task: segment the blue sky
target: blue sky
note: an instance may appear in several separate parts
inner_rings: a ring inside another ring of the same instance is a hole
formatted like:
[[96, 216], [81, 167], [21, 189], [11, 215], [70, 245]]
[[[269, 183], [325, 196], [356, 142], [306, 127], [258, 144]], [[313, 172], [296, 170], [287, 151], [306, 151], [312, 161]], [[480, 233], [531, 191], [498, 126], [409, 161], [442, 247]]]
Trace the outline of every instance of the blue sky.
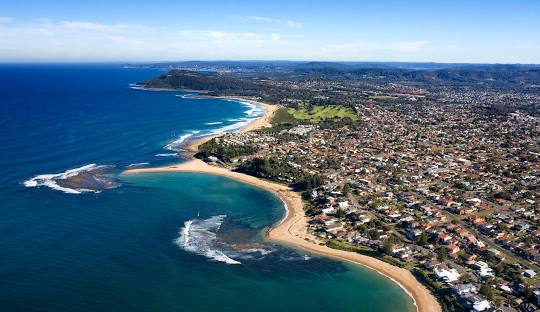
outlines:
[[271, 60], [388, 61], [481, 62], [494, 63], [540, 63], [540, 1], [499, 0], [439, 1], [291, 1], [148, 1], [95, 1], [46, 1], [14, 1], [0, 0], [0, 61], [7, 62], [31, 61], [137, 61], [254, 59]]

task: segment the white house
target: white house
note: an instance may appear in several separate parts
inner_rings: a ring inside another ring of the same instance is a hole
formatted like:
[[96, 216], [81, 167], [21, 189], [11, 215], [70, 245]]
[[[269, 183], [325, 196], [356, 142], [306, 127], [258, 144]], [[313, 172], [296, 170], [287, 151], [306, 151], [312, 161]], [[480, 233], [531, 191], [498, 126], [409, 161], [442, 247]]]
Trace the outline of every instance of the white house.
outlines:
[[448, 269], [439, 267], [435, 267], [434, 271], [438, 278], [442, 280], [447, 283], [452, 283], [458, 280], [459, 280], [460, 275], [457, 271], [456, 269]]
[[476, 268], [478, 274], [482, 277], [493, 277], [495, 273], [493, 269], [489, 268], [488, 264], [482, 261], [477, 261], [476, 263], [472, 265], [475, 269]]
[[470, 284], [459, 284], [454, 286], [453, 288], [457, 295], [462, 296], [469, 294], [474, 294], [477, 292], [477, 288], [472, 284], [468, 283]]
[[476, 301], [473, 303], [472, 310], [475, 311], [484, 311], [490, 309], [491, 306], [490, 305], [489, 301], [485, 300]]

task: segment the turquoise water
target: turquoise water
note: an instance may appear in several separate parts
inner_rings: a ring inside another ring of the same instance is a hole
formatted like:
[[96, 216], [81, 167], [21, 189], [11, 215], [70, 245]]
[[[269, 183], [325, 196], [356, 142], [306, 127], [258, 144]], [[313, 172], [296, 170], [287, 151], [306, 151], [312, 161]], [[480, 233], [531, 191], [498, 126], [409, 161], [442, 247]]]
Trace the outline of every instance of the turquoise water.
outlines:
[[[0, 311], [241, 311], [245, 310], [258, 311], [412, 311], [411, 301], [399, 287], [370, 270], [277, 245], [264, 239], [264, 231], [284, 215], [282, 203], [268, 192], [221, 177], [200, 174], [170, 173], [117, 176], [128, 164], [145, 163], [154, 166], [182, 160], [171, 156], [155, 156], [174, 152], [166, 146], [184, 136], [223, 131], [251, 117], [250, 107], [235, 102], [181, 98], [182, 93], [132, 90], [129, 85], [160, 73], [153, 70], [128, 70], [108, 65], [0, 65], [0, 72], [0, 241]], [[24, 182], [41, 175], [59, 173], [93, 163], [107, 166], [106, 176], [118, 183], [118, 187], [101, 191], [71, 194], [42, 185], [27, 187]]]

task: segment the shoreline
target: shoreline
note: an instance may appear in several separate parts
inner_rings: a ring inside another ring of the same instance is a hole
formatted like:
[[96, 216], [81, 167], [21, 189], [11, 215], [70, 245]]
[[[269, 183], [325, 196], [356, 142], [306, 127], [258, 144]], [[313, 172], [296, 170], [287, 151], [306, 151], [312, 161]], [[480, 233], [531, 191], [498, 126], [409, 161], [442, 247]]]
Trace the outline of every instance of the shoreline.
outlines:
[[[249, 99], [238, 97], [221, 96], [219, 97], [211, 97], [213, 98], [237, 101], [240, 102], [247, 102], [258, 106], [262, 106], [265, 110], [263, 116], [255, 119], [246, 125], [235, 131], [245, 132], [263, 128], [271, 127], [271, 119], [275, 111], [281, 107], [280, 105], [273, 105]], [[197, 137], [187, 141], [184, 147], [184, 154], [188, 156], [192, 156], [198, 152], [198, 147], [203, 144], [212, 139], [224, 135], [223, 134], [206, 135], [208, 136]]]
[[[282, 220], [271, 227], [267, 233], [267, 238], [291, 246], [321, 255], [357, 264], [366, 267], [387, 278], [401, 287], [412, 300], [417, 312], [438, 312], [442, 311], [438, 302], [425, 286], [418, 282], [411, 272], [371, 257], [352, 252], [335, 249], [319, 244], [319, 240], [307, 232], [307, 222], [304, 212], [303, 202], [300, 195], [286, 186], [264, 180], [241, 173], [232, 171], [222, 167], [212, 166], [200, 160], [193, 158], [185, 162], [169, 166], [150, 168], [138, 168], [125, 170], [122, 174], [173, 172], [186, 172], [212, 174], [226, 177], [264, 189], [273, 193], [283, 202], [286, 212]], [[248, 102], [265, 107], [265, 113], [263, 117], [255, 119], [249, 124], [237, 131], [249, 131], [270, 126], [270, 120], [273, 114], [280, 106], [276, 105], [271, 105], [240, 97], [215, 97], [226, 99]], [[198, 146], [223, 134], [218, 134], [195, 139], [187, 143], [185, 150], [190, 157], [197, 152]]]

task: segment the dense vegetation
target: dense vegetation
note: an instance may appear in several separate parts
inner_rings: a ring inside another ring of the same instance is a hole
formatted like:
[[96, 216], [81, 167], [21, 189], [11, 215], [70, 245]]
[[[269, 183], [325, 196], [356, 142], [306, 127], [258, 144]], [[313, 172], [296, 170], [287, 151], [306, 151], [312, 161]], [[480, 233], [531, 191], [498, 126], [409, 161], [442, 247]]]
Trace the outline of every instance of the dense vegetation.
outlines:
[[297, 123], [298, 120], [291, 114], [287, 108], [281, 108], [276, 111], [275, 112], [272, 118], [271, 123], [275, 126], [281, 124], [293, 124]]
[[238, 157], [244, 155], [250, 155], [256, 153], [258, 149], [253, 145], [248, 144], [246, 145], [234, 145], [226, 146], [217, 142], [216, 137], [202, 144], [198, 148], [198, 153], [194, 155], [196, 158], [205, 159], [211, 156], [217, 157], [219, 159], [223, 161], [229, 161], [233, 158]]
[[239, 165], [236, 171], [262, 178], [274, 180], [286, 183], [293, 187], [297, 191], [304, 191], [318, 187], [322, 185], [323, 181], [321, 177], [317, 175], [308, 174], [304, 173], [299, 170], [292, 167], [287, 164], [273, 159], [259, 158], [254, 158], [254, 159], [246, 161]]
[[[172, 70], [160, 77], [148, 80], [144, 84], [149, 87], [183, 89], [206, 90], [212, 94], [256, 96], [271, 102], [277, 103], [286, 98], [293, 98], [313, 101], [314, 104], [328, 105], [343, 104], [339, 94], [333, 94], [328, 98], [314, 98], [301, 89], [289, 87], [285, 82], [317, 80], [340, 81], [358, 81], [388, 83], [396, 82], [424, 86], [470, 87], [540, 92], [540, 65], [505, 65], [413, 63], [374, 63], [296, 62], [275, 63], [269, 62], [240, 64], [223, 62], [201, 62], [196, 64], [188, 63], [178, 63], [174, 65], [161, 64], [165, 67], [194, 68], [205, 66], [223, 70], [223, 73], [182, 70]], [[233, 72], [240, 67], [244, 68], [238, 73]], [[268, 82], [280, 82], [278, 86]]]

